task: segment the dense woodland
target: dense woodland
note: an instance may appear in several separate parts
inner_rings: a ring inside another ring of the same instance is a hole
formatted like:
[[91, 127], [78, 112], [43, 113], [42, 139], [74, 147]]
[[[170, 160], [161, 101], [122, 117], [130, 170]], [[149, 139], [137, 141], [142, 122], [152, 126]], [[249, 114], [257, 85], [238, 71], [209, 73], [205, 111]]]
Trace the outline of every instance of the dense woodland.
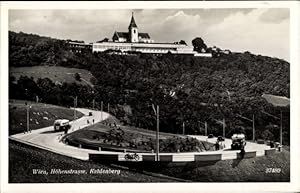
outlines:
[[203, 134], [204, 130], [203, 122], [207, 121], [209, 133], [216, 135], [222, 135], [222, 125], [217, 121], [225, 118], [226, 124], [226, 136], [228, 137], [238, 129], [243, 130], [248, 139], [252, 139], [252, 122], [241, 118], [241, 116], [251, 119], [253, 114], [255, 115], [256, 137], [268, 140], [279, 140], [279, 130], [280, 120], [263, 112], [279, 117], [281, 109], [283, 113], [283, 130], [284, 144], [289, 144], [290, 122], [290, 107], [277, 108], [260, 96], [264, 93], [289, 97], [290, 79], [289, 74], [290, 64], [284, 60], [253, 54], [249, 52], [241, 53], [218, 54], [219, 57], [207, 58], [166, 54], [161, 56], [147, 55], [115, 55], [100, 53], [85, 52], [79, 53], [70, 52], [65, 41], [30, 34], [9, 32], [9, 65], [15, 67], [45, 65], [53, 65], [86, 69], [90, 71], [96, 79], [90, 81], [96, 86], [92, 87], [75, 84], [68, 84], [56, 85], [48, 78], [35, 81], [29, 77], [22, 77], [18, 80], [10, 76], [10, 98], [34, 100], [37, 94], [44, 102], [66, 106], [73, 106], [73, 98], [78, 95], [78, 106], [91, 107], [94, 98], [98, 108], [100, 100], [106, 104], [110, 104], [111, 112], [125, 124], [151, 129], [156, 129], [156, 120], [151, 104], [160, 105], [160, 127], [163, 132], [183, 133], [183, 121], [185, 126], [185, 134]]

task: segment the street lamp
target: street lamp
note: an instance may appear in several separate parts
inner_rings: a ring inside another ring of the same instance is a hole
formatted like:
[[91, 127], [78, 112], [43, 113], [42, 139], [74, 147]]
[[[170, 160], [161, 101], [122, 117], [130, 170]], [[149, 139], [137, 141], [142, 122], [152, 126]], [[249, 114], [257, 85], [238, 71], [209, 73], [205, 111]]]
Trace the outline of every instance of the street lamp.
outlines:
[[223, 128], [223, 136], [225, 139], [225, 129], [226, 127], [225, 118], [223, 118], [223, 121], [222, 121], [215, 119], [214, 120], [218, 123], [222, 124]]
[[[200, 123], [204, 125], [205, 127], [205, 136], [207, 136], [207, 121], [204, 122], [204, 123], [200, 121], [197, 121]], [[200, 125], [199, 128], [200, 130]]]
[[26, 123], [27, 127], [27, 132], [31, 132], [30, 125], [30, 113], [29, 115], [30, 112], [29, 111], [31, 107], [31, 104], [30, 106], [27, 102], [25, 103], [26, 107], [26, 115], [27, 125]]
[[253, 113], [252, 117], [252, 120], [246, 117], [242, 116], [238, 114], [237, 115], [238, 117], [249, 121], [252, 122], [253, 132], [252, 140], [255, 141], [255, 118]]
[[77, 97], [72, 97], [72, 96], [70, 97], [74, 99], [74, 121], [77, 117], [76, 112], [78, 97], [76, 96]]
[[156, 161], [159, 161], [159, 105], [156, 105], [156, 110], [154, 104], [152, 104], [152, 107], [154, 112], [156, 116], [157, 125], [156, 136]]

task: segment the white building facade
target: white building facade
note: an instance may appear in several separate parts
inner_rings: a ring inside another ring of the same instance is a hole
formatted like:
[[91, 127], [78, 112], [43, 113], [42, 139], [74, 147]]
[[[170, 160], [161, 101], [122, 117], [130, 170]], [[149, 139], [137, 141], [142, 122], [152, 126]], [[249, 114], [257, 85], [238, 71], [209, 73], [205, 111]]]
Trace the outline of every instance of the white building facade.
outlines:
[[126, 54], [132, 52], [144, 53], [151, 54], [165, 54], [169, 53], [176, 54], [180, 54], [198, 56], [207, 57], [211, 57], [211, 53], [200, 53], [193, 51], [193, 46], [189, 46], [185, 44], [173, 43], [155, 43], [150, 37], [149, 33], [142, 33], [138, 32], [138, 28], [135, 22], [134, 16], [132, 15], [130, 23], [128, 28], [128, 32], [115, 32], [112, 38], [112, 41], [93, 43], [92, 50], [94, 52], [98, 52], [113, 51]]

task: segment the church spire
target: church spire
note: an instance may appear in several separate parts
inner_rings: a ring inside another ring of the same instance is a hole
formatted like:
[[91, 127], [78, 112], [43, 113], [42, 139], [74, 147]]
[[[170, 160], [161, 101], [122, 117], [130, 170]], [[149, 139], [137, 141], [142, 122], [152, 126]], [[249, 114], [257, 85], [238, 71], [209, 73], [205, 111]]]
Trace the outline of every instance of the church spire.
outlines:
[[137, 26], [135, 22], [134, 15], [133, 11], [132, 14], [132, 15], [130, 24], [128, 28], [132, 28], [133, 27], [137, 28]]

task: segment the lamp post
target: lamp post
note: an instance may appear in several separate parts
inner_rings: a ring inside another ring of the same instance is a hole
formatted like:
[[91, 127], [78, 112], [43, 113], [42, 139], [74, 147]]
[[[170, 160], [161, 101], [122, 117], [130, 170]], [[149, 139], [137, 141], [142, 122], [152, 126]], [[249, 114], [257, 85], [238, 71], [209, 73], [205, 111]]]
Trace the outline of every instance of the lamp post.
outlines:
[[254, 143], [255, 139], [255, 118], [253, 113], [252, 120], [253, 134], [253, 139], [252, 139]]
[[225, 139], [225, 126], [226, 128], [225, 122], [225, 118], [223, 118], [223, 136]]
[[253, 132], [252, 140], [255, 141], [255, 117], [253, 113], [252, 118], [252, 120], [246, 117], [239, 115], [237, 115], [238, 117], [248, 121], [251, 122], [252, 122], [252, 126], [253, 130], [252, 132]]
[[103, 117], [103, 101], [101, 101], [101, 117], [100, 121], [102, 121]]
[[282, 140], [283, 142], [282, 135], [282, 109], [280, 109], [280, 145], [282, 145]]
[[77, 98], [78, 100], [77, 95], [74, 99], [74, 97], [72, 97], [74, 100], [74, 121], [77, 117], [76, 111], [77, 105]]
[[[207, 121], [204, 122], [204, 123], [200, 121], [198, 121], [199, 123], [204, 124], [205, 128], [205, 136], [207, 136], [207, 130], [208, 132], [207, 127]], [[199, 126], [199, 131], [200, 129], [200, 124]]]
[[26, 121], [27, 128], [27, 132], [31, 132], [30, 127], [30, 112], [29, 112], [31, 107], [26, 101], [26, 117], [27, 123]]
[[152, 107], [154, 112], [156, 116], [156, 123], [157, 127], [156, 134], [156, 161], [159, 161], [159, 105], [156, 105], [156, 110], [154, 104], [152, 104]]
[[225, 139], [225, 130], [226, 126], [225, 119], [224, 117], [222, 121], [215, 119], [214, 119], [217, 123], [222, 124], [223, 128], [223, 136]]

